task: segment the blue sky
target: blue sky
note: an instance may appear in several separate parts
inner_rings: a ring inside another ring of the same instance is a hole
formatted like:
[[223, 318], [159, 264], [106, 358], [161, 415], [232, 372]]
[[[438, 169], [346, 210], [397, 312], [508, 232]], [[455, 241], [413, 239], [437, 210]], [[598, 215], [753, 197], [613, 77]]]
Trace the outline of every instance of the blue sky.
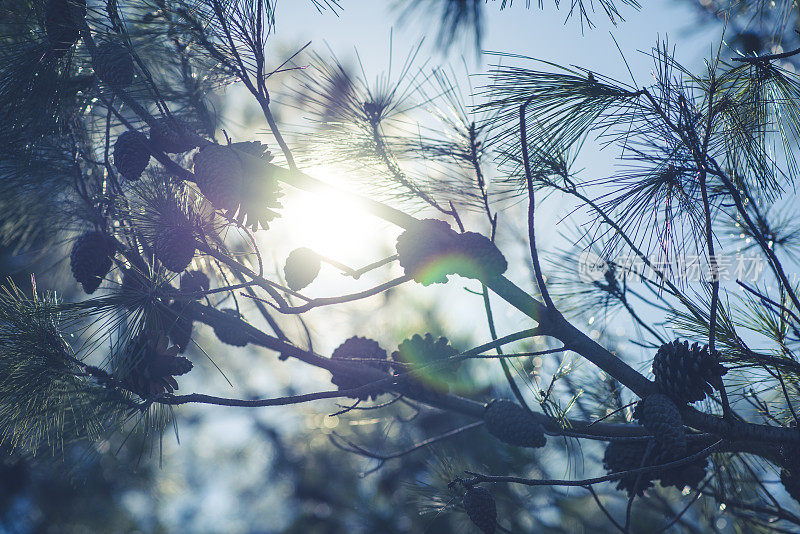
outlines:
[[[542, 11], [537, 8], [526, 9], [523, 2], [501, 11], [497, 2], [485, 5], [486, 21], [483, 48], [488, 51], [515, 53], [564, 64], [591, 65], [594, 70], [616, 76], [626, 81], [630, 79], [611, 38], [610, 31], [619, 43], [637, 78], [641, 75], [640, 84], [645, 83], [650, 61], [635, 51], [650, 49], [658, 39], [667, 36], [674, 42], [681, 41], [677, 57], [700, 62], [700, 54], [711, 45], [708, 32], [686, 34], [690, 22], [697, 19], [695, 11], [688, 3], [673, 0], [644, 2], [643, 10], [638, 12], [626, 6], [620, 8], [627, 21], [613, 27], [602, 13], [595, 13], [596, 28], [584, 30], [583, 36], [577, 17], [564, 23], [570, 2], [563, 1], [559, 11], [549, 0]], [[329, 13], [319, 14], [310, 1], [284, 0], [277, 5], [277, 39], [283, 43], [312, 41], [313, 48], [320, 50], [327, 45], [339, 55], [346, 57], [357, 47], [364, 64], [372, 69], [385, 64], [389, 48], [389, 34], [393, 29], [395, 49], [402, 53], [437, 26], [424, 24], [417, 20], [403, 26], [396, 25], [398, 10], [391, 7], [397, 2], [369, 0], [342, 0], [343, 10], [337, 19]], [[448, 62], [434, 49], [432, 36], [427, 39], [425, 50], [434, 62]], [[449, 59], [460, 61], [461, 50], [455, 47]], [[483, 66], [493, 61], [492, 55], [483, 55]], [[470, 68], [476, 68], [475, 57], [470, 56]]]

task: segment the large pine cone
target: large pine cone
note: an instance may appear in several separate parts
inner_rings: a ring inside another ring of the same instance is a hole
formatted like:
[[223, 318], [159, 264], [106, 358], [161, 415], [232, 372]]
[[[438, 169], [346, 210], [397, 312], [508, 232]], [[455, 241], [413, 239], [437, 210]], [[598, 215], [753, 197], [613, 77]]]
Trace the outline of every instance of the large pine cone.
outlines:
[[192, 261], [196, 251], [195, 243], [192, 229], [187, 226], [176, 226], [164, 228], [154, 241], [154, 251], [156, 256], [165, 268], [171, 271], [178, 273], [184, 271]]
[[484, 419], [487, 429], [491, 434], [507, 444], [523, 447], [543, 447], [546, 443], [543, 427], [539, 424], [533, 416], [522, 407], [514, 402], [507, 400], [495, 400], [488, 405], [484, 414]]
[[[652, 449], [648, 456], [648, 460], [643, 466], [643, 460], [647, 447], [647, 441], [639, 440], [615, 440], [610, 442], [606, 449], [603, 460], [604, 468], [611, 474], [629, 471], [655, 464], [652, 459], [655, 455]], [[616, 488], [626, 490], [630, 496], [634, 494], [641, 496], [646, 490], [652, 486], [652, 481], [655, 477], [655, 473], [649, 471], [628, 475], [618, 480]]]
[[507, 269], [508, 265], [506, 259], [494, 243], [486, 237], [478, 233], [472, 232], [466, 232], [459, 235], [456, 244], [457, 251], [460, 257], [456, 267], [456, 273], [467, 278], [486, 280], [502, 275]]
[[[686, 486], [697, 488], [706, 476], [707, 460], [705, 456], [691, 462], [676, 467], [668, 468], [659, 472], [659, 479], [661, 486], [666, 487], [673, 486], [681, 490]], [[705, 447], [697, 441], [688, 445], [686, 455], [689, 456], [699, 453]], [[678, 460], [680, 458], [674, 458], [670, 460], [661, 459], [667, 455], [657, 450], [656, 453], [655, 461], [661, 463]]]
[[124, 88], [128, 86], [133, 82], [134, 76], [134, 65], [133, 58], [128, 49], [123, 45], [113, 41], [108, 41], [97, 46], [93, 63], [95, 74], [99, 79], [113, 88]]
[[321, 269], [321, 260], [320, 255], [308, 248], [302, 247], [292, 251], [287, 258], [284, 268], [284, 274], [286, 282], [290, 289], [298, 291], [304, 288], [316, 279]]
[[273, 167], [268, 163], [272, 156], [267, 152], [257, 157], [254, 147], [263, 152], [263, 146], [257, 143], [239, 143], [227, 146], [213, 145], [205, 146], [194, 155], [194, 169], [195, 179], [202, 193], [216, 209], [227, 211], [230, 217], [236, 216], [238, 221], [257, 230], [258, 226], [267, 228], [269, 222], [279, 215], [273, 209], [281, 207], [278, 201], [279, 191]]
[[212, 203], [215, 208], [223, 210], [235, 210], [239, 204], [244, 187], [244, 171], [240, 157], [235, 150], [223, 146], [213, 145], [201, 149], [194, 157], [194, 167], [195, 179], [203, 195]]
[[[360, 374], [358, 368], [362, 366], [377, 369], [384, 372], [389, 372], [389, 364], [386, 351], [375, 341], [367, 338], [354, 336], [348, 339], [333, 351], [331, 359], [345, 362], [351, 361], [352, 370], [340, 370], [332, 371], [331, 382], [342, 390], [355, 389], [369, 384], [372, 379], [364, 379]], [[386, 391], [386, 386], [376, 386], [352, 397], [352, 398], [364, 400], [377, 397]]]
[[150, 139], [155, 148], [165, 153], [184, 153], [189, 151], [198, 146], [195, 136], [187, 135], [187, 132], [191, 131], [188, 125], [179, 119], [158, 118], [151, 126], [150, 131]]
[[687, 453], [687, 442], [681, 416], [675, 403], [668, 397], [662, 394], [650, 394], [637, 404], [633, 416], [650, 432], [654, 435], [657, 445], [663, 453], [662, 460], [667, 461], [682, 457]]
[[235, 309], [229, 308], [220, 310], [232, 318], [229, 320], [220, 320], [214, 326], [214, 332], [219, 340], [229, 345], [240, 347], [246, 346], [250, 340], [249, 334], [245, 331], [240, 323], [235, 319], [240, 319], [240, 315]]
[[449, 384], [455, 381], [457, 371], [461, 363], [460, 360], [450, 360], [460, 352], [450, 345], [448, 339], [444, 337], [435, 337], [427, 332], [424, 337], [417, 334], [403, 341], [392, 355], [393, 361], [398, 363], [393, 367], [396, 374], [409, 373], [402, 378], [405, 385], [415, 388], [431, 389], [442, 392], [448, 392]]
[[707, 347], [700, 347], [696, 342], [690, 347], [687, 341], [676, 340], [659, 347], [653, 362], [653, 371], [656, 383], [662, 392], [678, 403], [690, 403], [704, 399], [707, 394], [711, 394], [714, 388], [722, 388], [722, 382], [721, 377], [728, 371], [719, 362], [717, 357], [709, 353]]
[[[662, 487], [674, 486], [679, 489], [689, 486], [697, 488], [706, 476], [707, 458], [703, 457], [681, 466], [643, 472], [637, 488], [636, 483], [637, 475], [632, 474], [619, 480], [616, 488], [628, 491], [629, 495], [635, 493], [640, 495], [651, 486], [652, 481], [659, 480]], [[678, 458], [669, 458], [670, 453], [664, 451], [658, 444], [654, 443], [648, 455], [647, 461], [643, 464], [643, 459], [649, 443], [647, 440], [627, 440], [623, 439], [610, 442], [607, 448], [603, 461], [604, 466], [609, 473], [615, 473], [663, 464], [680, 459]], [[687, 449], [687, 455], [697, 454], [703, 448], [701, 444], [697, 443]]]
[[75, 44], [80, 36], [80, 31], [86, 15], [86, 0], [48, 0], [45, 10], [45, 18], [44, 29], [52, 51], [56, 57], [62, 56]]
[[110, 271], [115, 251], [115, 246], [112, 240], [102, 232], [90, 231], [79, 237], [73, 245], [70, 256], [70, 265], [74, 278], [82, 285], [85, 292], [90, 294], [97, 290], [103, 278]]
[[457, 273], [459, 258], [453, 253], [457, 251], [457, 243], [459, 235], [444, 221], [432, 219], [424, 219], [419, 221], [400, 235], [397, 240], [396, 247], [399, 258], [399, 262], [406, 274], [412, 277], [416, 281], [426, 286], [435, 283], [447, 283], [447, 275]]
[[144, 134], [134, 131], [126, 131], [117, 137], [113, 151], [114, 164], [121, 175], [128, 180], [138, 180], [149, 163], [150, 157], [150, 151], [147, 138]]
[[473, 486], [468, 488], [463, 498], [463, 504], [466, 512], [470, 520], [485, 534], [494, 534], [496, 530], [497, 516], [496, 503], [491, 493], [485, 488], [478, 486]]

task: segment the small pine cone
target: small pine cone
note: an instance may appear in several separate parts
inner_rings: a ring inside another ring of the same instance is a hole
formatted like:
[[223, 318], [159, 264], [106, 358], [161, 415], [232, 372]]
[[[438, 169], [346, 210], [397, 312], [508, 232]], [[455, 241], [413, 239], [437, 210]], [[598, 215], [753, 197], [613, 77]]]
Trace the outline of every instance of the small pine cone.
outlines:
[[366, 117], [370, 123], [375, 124], [380, 123], [382, 109], [386, 109], [378, 104], [374, 102], [365, 102], [363, 105], [363, 109]]
[[191, 371], [193, 367], [192, 363], [188, 358], [170, 355], [157, 355], [150, 363], [150, 371], [152, 375], [161, 377], [166, 376], [180, 376]]
[[70, 256], [70, 265], [74, 278], [82, 285], [85, 292], [90, 294], [97, 290], [103, 278], [110, 271], [115, 251], [114, 243], [110, 238], [101, 232], [95, 231], [90, 231], [79, 237], [73, 245]]
[[661, 346], [654, 357], [653, 368], [656, 383], [662, 392], [677, 402], [682, 403], [691, 403], [704, 399], [707, 394], [711, 394], [714, 388], [722, 388], [722, 377], [728, 370], [719, 363], [717, 356], [709, 353], [707, 347], [700, 347], [696, 342], [690, 347], [687, 341], [680, 342], [676, 340]]
[[229, 345], [240, 347], [246, 346], [250, 340], [250, 336], [242, 327], [236, 319], [240, 319], [240, 316], [235, 309], [229, 308], [219, 310], [232, 317], [230, 321], [219, 320], [214, 326], [214, 332], [219, 340]]
[[192, 261], [196, 251], [192, 228], [186, 227], [178, 226], [176, 227], [167, 228], [159, 235], [155, 237], [154, 244], [154, 251], [156, 256], [165, 268], [171, 271], [178, 273], [184, 271]]
[[479, 233], [471, 232], [466, 232], [458, 236], [456, 247], [461, 257], [456, 268], [456, 273], [467, 278], [486, 280], [502, 275], [507, 269], [508, 265], [504, 256], [492, 241]]
[[530, 413], [514, 402], [507, 400], [495, 400], [488, 404], [484, 414], [484, 419], [488, 432], [505, 443], [516, 446], [537, 448], [545, 446], [546, 442], [543, 428]]
[[185, 358], [177, 356], [178, 347], [169, 347], [167, 336], [159, 334], [157, 342], [142, 332], [133, 339], [129, 347], [125, 369], [126, 373], [123, 379], [126, 388], [143, 398], [149, 398], [164, 393], [171, 393], [178, 388], [178, 384], [174, 377], [187, 373], [192, 369], [192, 362]]
[[46, 4], [44, 29], [52, 51], [58, 57], [64, 55], [77, 41], [80, 36], [80, 28], [86, 16], [86, 0], [49, 0]]
[[320, 255], [308, 248], [302, 247], [292, 251], [287, 258], [284, 268], [284, 274], [286, 282], [290, 289], [297, 291], [303, 289], [316, 279], [321, 269], [321, 260]]
[[468, 516], [472, 523], [477, 527], [485, 534], [494, 534], [496, 530], [497, 518], [496, 504], [494, 498], [490, 492], [483, 487], [477, 486], [472, 486], [467, 489], [463, 498], [463, 505]]
[[134, 61], [128, 49], [123, 45], [117, 42], [109, 41], [97, 46], [93, 63], [95, 74], [98, 78], [112, 88], [124, 88], [128, 86], [133, 82], [134, 76]]
[[423, 219], [401, 234], [397, 240], [396, 247], [399, 258], [399, 262], [406, 274], [412, 277], [416, 281], [426, 286], [435, 283], [447, 283], [447, 274], [456, 274], [458, 259], [452, 254], [456, 249], [459, 234], [452, 230], [449, 224], [443, 221], [432, 219]]
[[189, 372], [193, 369], [193, 364], [188, 358], [182, 357], [175, 357], [172, 363], [170, 374], [174, 376], [180, 376], [185, 374]]
[[113, 151], [114, 164], [121, 175], [125, 178], [132, 181], [138, 180], [150, 161], [150, 152], [147, 139], [145, 135], [136, 131], [126, 131], [117, 137]]
[[175, 119], [159, 118], [151, 125], [150, 132], [150, 140], [156, 148], [166, 153], [184, 153], [189, 151], [198, 146], [195, 138], [185, 134], [191, 130], [183, 121]]
[[175, 301], [169, 307], [169, 311], [165, 320], [165, 330], [173, 344], [179, 348], [179, 353], [184, 353], [190, 342], [193, 330], [193, 319], [185, 312], [185, 303], [179, 301]]
[[756, 33], [752, 31], [744, 31], [734, 36], [733, 43], [739, 46], [744, 55], [751, 56], [758, 54], [764, 49], [764, 43], [761, 37]]
[[442, 337], [435, 337], [427, 332], [424, 337], [417, 334], [403, 341], [392, 355], [392, 360], [397, 363], [393, 366], [395, 374], [409, 373], [404, 378], [405, 385], [414, 388], [431, 389], [442, 392], [449, 392], [449, 384], [455, 381], [457, 371], [460, 365], [461, 360], [447, 361], [460, 352], [449, 344], [448, 338]]
[[210, 289], [210, 281], [208, 277], [203, 271], [193, 270], [184, 273], [180, 278], [180, 292], [187, 294], [192, 294], [207, 291]]
[[674, 402], [664, 394], [650, 394], [638, 403], [634, 411], [634, 417], [650, 432], [655, 436], [656, 445], [660, 451], [660, 458], [662, 462], [673, 460], [685, 456], [687, 449], [686, 437], [680, 413]]
[[193, 320], [183, 317], [179, 317], [177, 321], [173, 324], [168, 333], [170, 339], [179, 349], [179, 353], [185, 352], [190, 343], [193, 330]]
[[194, 169], [195, 179], [202, 193], [212, 204], [217, 209], [235, 211], [243, 198], [244, 184], [244, 169], [240, 157], [234, 149], [224, 146], [212, 145], [203, 148], [194, 155]]
[[[342, 390], [354, 389], [367, 385], [371, 380], [362, 378], [357, 367], [362, 366], [377, 369], [386, 373], [390, 369], [386, 351], [375, 341], [367, 338], [354, 336], [348, 339], [333, 351], [330, 359], [344, 361], [352, 360], [352, 370], [340, 370], [332, 371], [331, 382]], [[377, 386], [350, 398], [365, 400], [377, 397], [386, 391], [385, 386]]]
[[[652, 465], [653, 451], [648, 456], [648, 461], [643, 464], [644, 456], [647, 450], [647, 441], [637, 440], [614, 440], [609, 443], [604, 454], [603, 463], [605, 469], [611, 474], [629, 471]], [[628, 475], [618, 480], [616, 488], [626, 490], [629, 496], [635, 494], [641, 496], [646, 490], [652, 486], [653, 472], [648, 471]]]

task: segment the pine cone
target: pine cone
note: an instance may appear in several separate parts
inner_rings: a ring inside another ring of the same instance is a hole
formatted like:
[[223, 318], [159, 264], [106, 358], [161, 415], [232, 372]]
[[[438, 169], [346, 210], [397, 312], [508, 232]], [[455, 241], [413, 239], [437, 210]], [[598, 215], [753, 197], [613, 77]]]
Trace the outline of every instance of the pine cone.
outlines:
[[190, 342], [193, 330], [193, 319], [185, 312], [186, 303], [179, 301], [175, 301], [169, 307], [169, 311], [165, 320], [165, 330], [173, 344], [179, 348], [179, 353], [184, 353]]
[[494, 534], [496, 530], [497, 516], [496, 503], [491, 493], [485, 488], [478, 486], [473, 486], [468, 488], [463, 498], [463, 505], [469, 518], [475, 526], [479, 528], [484, 534]]
[[126, 131], [117, 137], [113, 151], [114, 164], [121, 175], [128, 180], [138, 180], [150, 161], [150, 152], [147, 139], [145, 135], [136, 131]]
[[281, 206], [278, 201], [279, 193], [277, 182], [273, 174], [274, 168], [268, 165], [269, 157], [265, 156], [260, 158], [252, 154], [253, 146], [248, 144], [243, 150], [238, 150], [239, 143], [227, 146], [211, 145], [202, 148], [194, 157], [194, 167], [195, 179], [202, 193], [216, 209], [225, 210], [230, 217], [236, 216], [238, 221], [256, 229], [260, 226], [266, 228], [269, 222], [278, 215], [273, 209]]
[[733, 43], [739, 46], [743, 54], [747, 56], [752, 56], [760, 53], [764, 47], [764, 43], [761, 37], [756, 33], [752, 31], [744, 31], [734, 36]]
[[154, 376], [180, 376], [187, 373], [192, 370], [193, 364], [188, 358], [168, 355], [157, 355], [150, 364], [151, 372]]
[[426, 286], [435, 283], [447, 283], [447, 274], [456, 274], [458, 259], [452, 255], [457, 250], [458, 234], [450, 228], [449, 224], [443, 221], [432, 219], [423, 219], [404, 232], [398, 237], [396, 246], [400, 264], [404, 269], [405, 273], [410, 276], [416, 281]]
[[687, 341], [680, 342], [676, 340], [661, 346], [654, 357], [653, 368], [656, 383], [662, 392], [678, 403], [691, 403], [704, 399], [707, 394], [711, 394], [714, 388], [722, 388], [722, 377], [728, 370], [720, 364], [716, 355], [710, 355], [706, 347], [700, 347], [696, 342], [690, 347]]
[[45, 19], [44, 28], [53, 53], [58, 57], [64, 55], [77, 41], [80, 36], [80, 30], [86, 15], [86, 0], [48, 0], [45, 10]]
[[479, 233], [471, 232], [466, 232], [457, 236], [456, 248], [460, 257], [456, 267], [455, 272], [463, 277], [481, 280], [487, 280], [502, 275], [507, 269], [508, 265], [504, 256], [492, 241]]
[[288, 287], [296, 291], [303, 289], [316, 279], [321, 269], [321, 260], [319, 254], [308, 248], [303, 247], [293, 250], [287, 258], [284, 268], [284, 274]]
[[507, 400], [497, 400], [490, 402], [485, 411], [484, 416], [486, 427], [490, 434], [507, 444], [522, 447], [542, 447], [546, 444], [546, 440], [543, 428], [530, 413], [514, 402]]
[[178, 347], [169, 347], [167, 337], [161, 333], [155, 343], [142, 332], [133, 341], [128, 351], [125, 373], [123, 380], [126, 388], [143, 398], [150, 398], [163, 393], [171, 393], [178, 388], [178, 384], [174, 377], [189, 372], [193, 367], [191, 361], [186, 358], [177, 356]]
[[246, 141], [242, 142], [231, 143], [229, 146], [240, 152], [245, 153], [266, 162], [272, 161], [273, 157], [267, 146], [258, 141]]
[[[666, 487], [673, 486], [681, 490], [687, 486], [697, 488], [706, 477], [707, 457], [703, 457], [683, 465], [662, 470], [658, 474], [661, 486]], [[704, 448], [698, 441], [694, 444], [687, 447], [686, 455], [690, 456], [699, 452]], [[680, 458], [673, 458], [670, 460], [661, 459], [667, 456], [662, 451], [656, 451], [655, 463], [666, 463], [670, 461], [678, 460]]]
[[70, 265], [74, 278], [82, 285], [85, 292], [90, 294], [97, 290], [103, 278], [110, 271], [115, 251], [114, 243], [110, 238], [101, 232], [91, 231], [85, 233], [77, 239], [72, 248], [70, 256]]
[[[358, 388], [367, 385], [371, 380], [362, 378], [357, 368], [363, 366], [380, 370], [388, 373], [389, 365], [386, 351], [382, 349], [376, 341], [367, 338], [354, 336], [348, 339], [333, 351], [331, 360], [346, 361], [351, 360], [352, 371], [348, 370], [341, 370], [332, 371], [331, 382], [342, 390]], [[377, 386], [350, 398], [365, 400], [377, 397], [386, 391], [385, 386]]]
[[187, 294], [193, 294], [210, 290], [210, 281], [208, 277], [203, 271], [193, 270], [184, 273], [180, 278], [180, 292]]
[[195, 243], [192, 229], [187, 226], [166, 227], [154, 240], [154, 251], [156, 256], [164, 267], [173, 272], [181, 272], [185, 270], [191, 262], [196, 252]]
[[395, 374], [403, 374], [409, 372], [403, 377], [403, 381], [406, 386], [416, 389], [419, 393], [419, 388], [447, 392], [449, 388], [449, 384], [455, 380], [460, 361], [447, 361], [460, 352], [449, 344], [448, 338], [443, 337], [435, 338], [432, 334], [428, 333], [423, 337], [418, 334], [409, 339], [404, 340], [393, 354], [392, 358], [397, 364], [393, 366]]
[[[649, 442], [645, 440], [615, 440], [608, 445], [604, 458], [604, 467], [611, 473], [615, 473], [659, 465], [680, 459], [671, 457], [671, 451], [666, 451], [654, 441], [646, 462], [642, 463]], [[662, 487], [674, 486], [679, 489], [689, 486], [696, 488], [706, 476], [707, 458], [704, 457], [681, 466], [643, 472], [637, 492], [635, 486], [637, 475], [630, 475], [618, 481], [617, 488], [627, 490], [629, 494], [635, 493], [640, 495], [652, 485], [652, 481], [659, 480]], [[693, 455], [704, 448], [699, 443], [687, 449], [686, 455]]]
[[230, 308], [219, 310], [231, 316], [231, 321], [220, 320], [214, 327], [214, 331], [219, 340], [230, 345], [240, 347], [246, 346], [250, 340], [250, 336], [235, 319], [240, 319], [240, 316], [235, 309]]
[[198, 145], [195, 139], [185, 133], [191, 131], [187, 124], [180, 120], [176, 119], [159, 118], [151, 125], [150, 132], [150, 139], [154, 146], [165, 153], [185, 153], [197, 147]]
[[661, 461], [670, 461], [685, 456], [687, 449], [686, 437], [681, 416], [675, 403], [668, 397], [662, 394], [650, 394], [637, 404], [633, 416], [650, 432], [654, 435], [656, 444], [662, 452]]
[[239, 155], [232, 148], [216, 145], [212, 145], [203, 148], [194, 155], [194, 167], [195, 179], [203, 195], [218, 209], [235, 211], [242, 197], [244, 186], [244, 170]]
[[[654, 463], [651, 459], [654, 455], [651, 449], [648, 460], [643, 466], [644, 455], [647, 450], [647, 441], [639, 440], [614, 440], [609, 443], [604, 454], [603, 463], [605, 469], [610, 473], [618, 473], [632, 470], [648, 466]], [[641, 497], [645, 491], [652, 486], [652, 481], [656, 475], [651, 471], [628, 475], [618, 480], [616, 488], [627, 490], [629, 496], [635, 494]]]
[[108, 41], [97, 46], [93, 63], [95, 74], [98, 78], [112, 88], [124, 88], [128, 86], [133, 82], [134, 76], [134, 65], [133, 58], [127, 48], [123, 45], [113, 41]]

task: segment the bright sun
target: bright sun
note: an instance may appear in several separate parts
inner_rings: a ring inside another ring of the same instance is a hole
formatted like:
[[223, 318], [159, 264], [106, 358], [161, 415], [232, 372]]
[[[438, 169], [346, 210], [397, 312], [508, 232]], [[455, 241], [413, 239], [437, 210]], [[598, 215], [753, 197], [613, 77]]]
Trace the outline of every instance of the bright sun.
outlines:
[[[388, 242], [390, 229], [378, 219], [366, 212], [344, 194], [332, 194], [304, 193], [291, 191], [282, 200], [282, 218], [285, 223], [288, 240], [294, 245], [308, 247], [325, 256], [343, 262], [368, 262], [377, 259], [365, 256], [366, 251], [375, 250], [382, 243]], [[310, 175], [323, 180], [327, 179], [323, 168], [315, 168], [308, 171]]]

